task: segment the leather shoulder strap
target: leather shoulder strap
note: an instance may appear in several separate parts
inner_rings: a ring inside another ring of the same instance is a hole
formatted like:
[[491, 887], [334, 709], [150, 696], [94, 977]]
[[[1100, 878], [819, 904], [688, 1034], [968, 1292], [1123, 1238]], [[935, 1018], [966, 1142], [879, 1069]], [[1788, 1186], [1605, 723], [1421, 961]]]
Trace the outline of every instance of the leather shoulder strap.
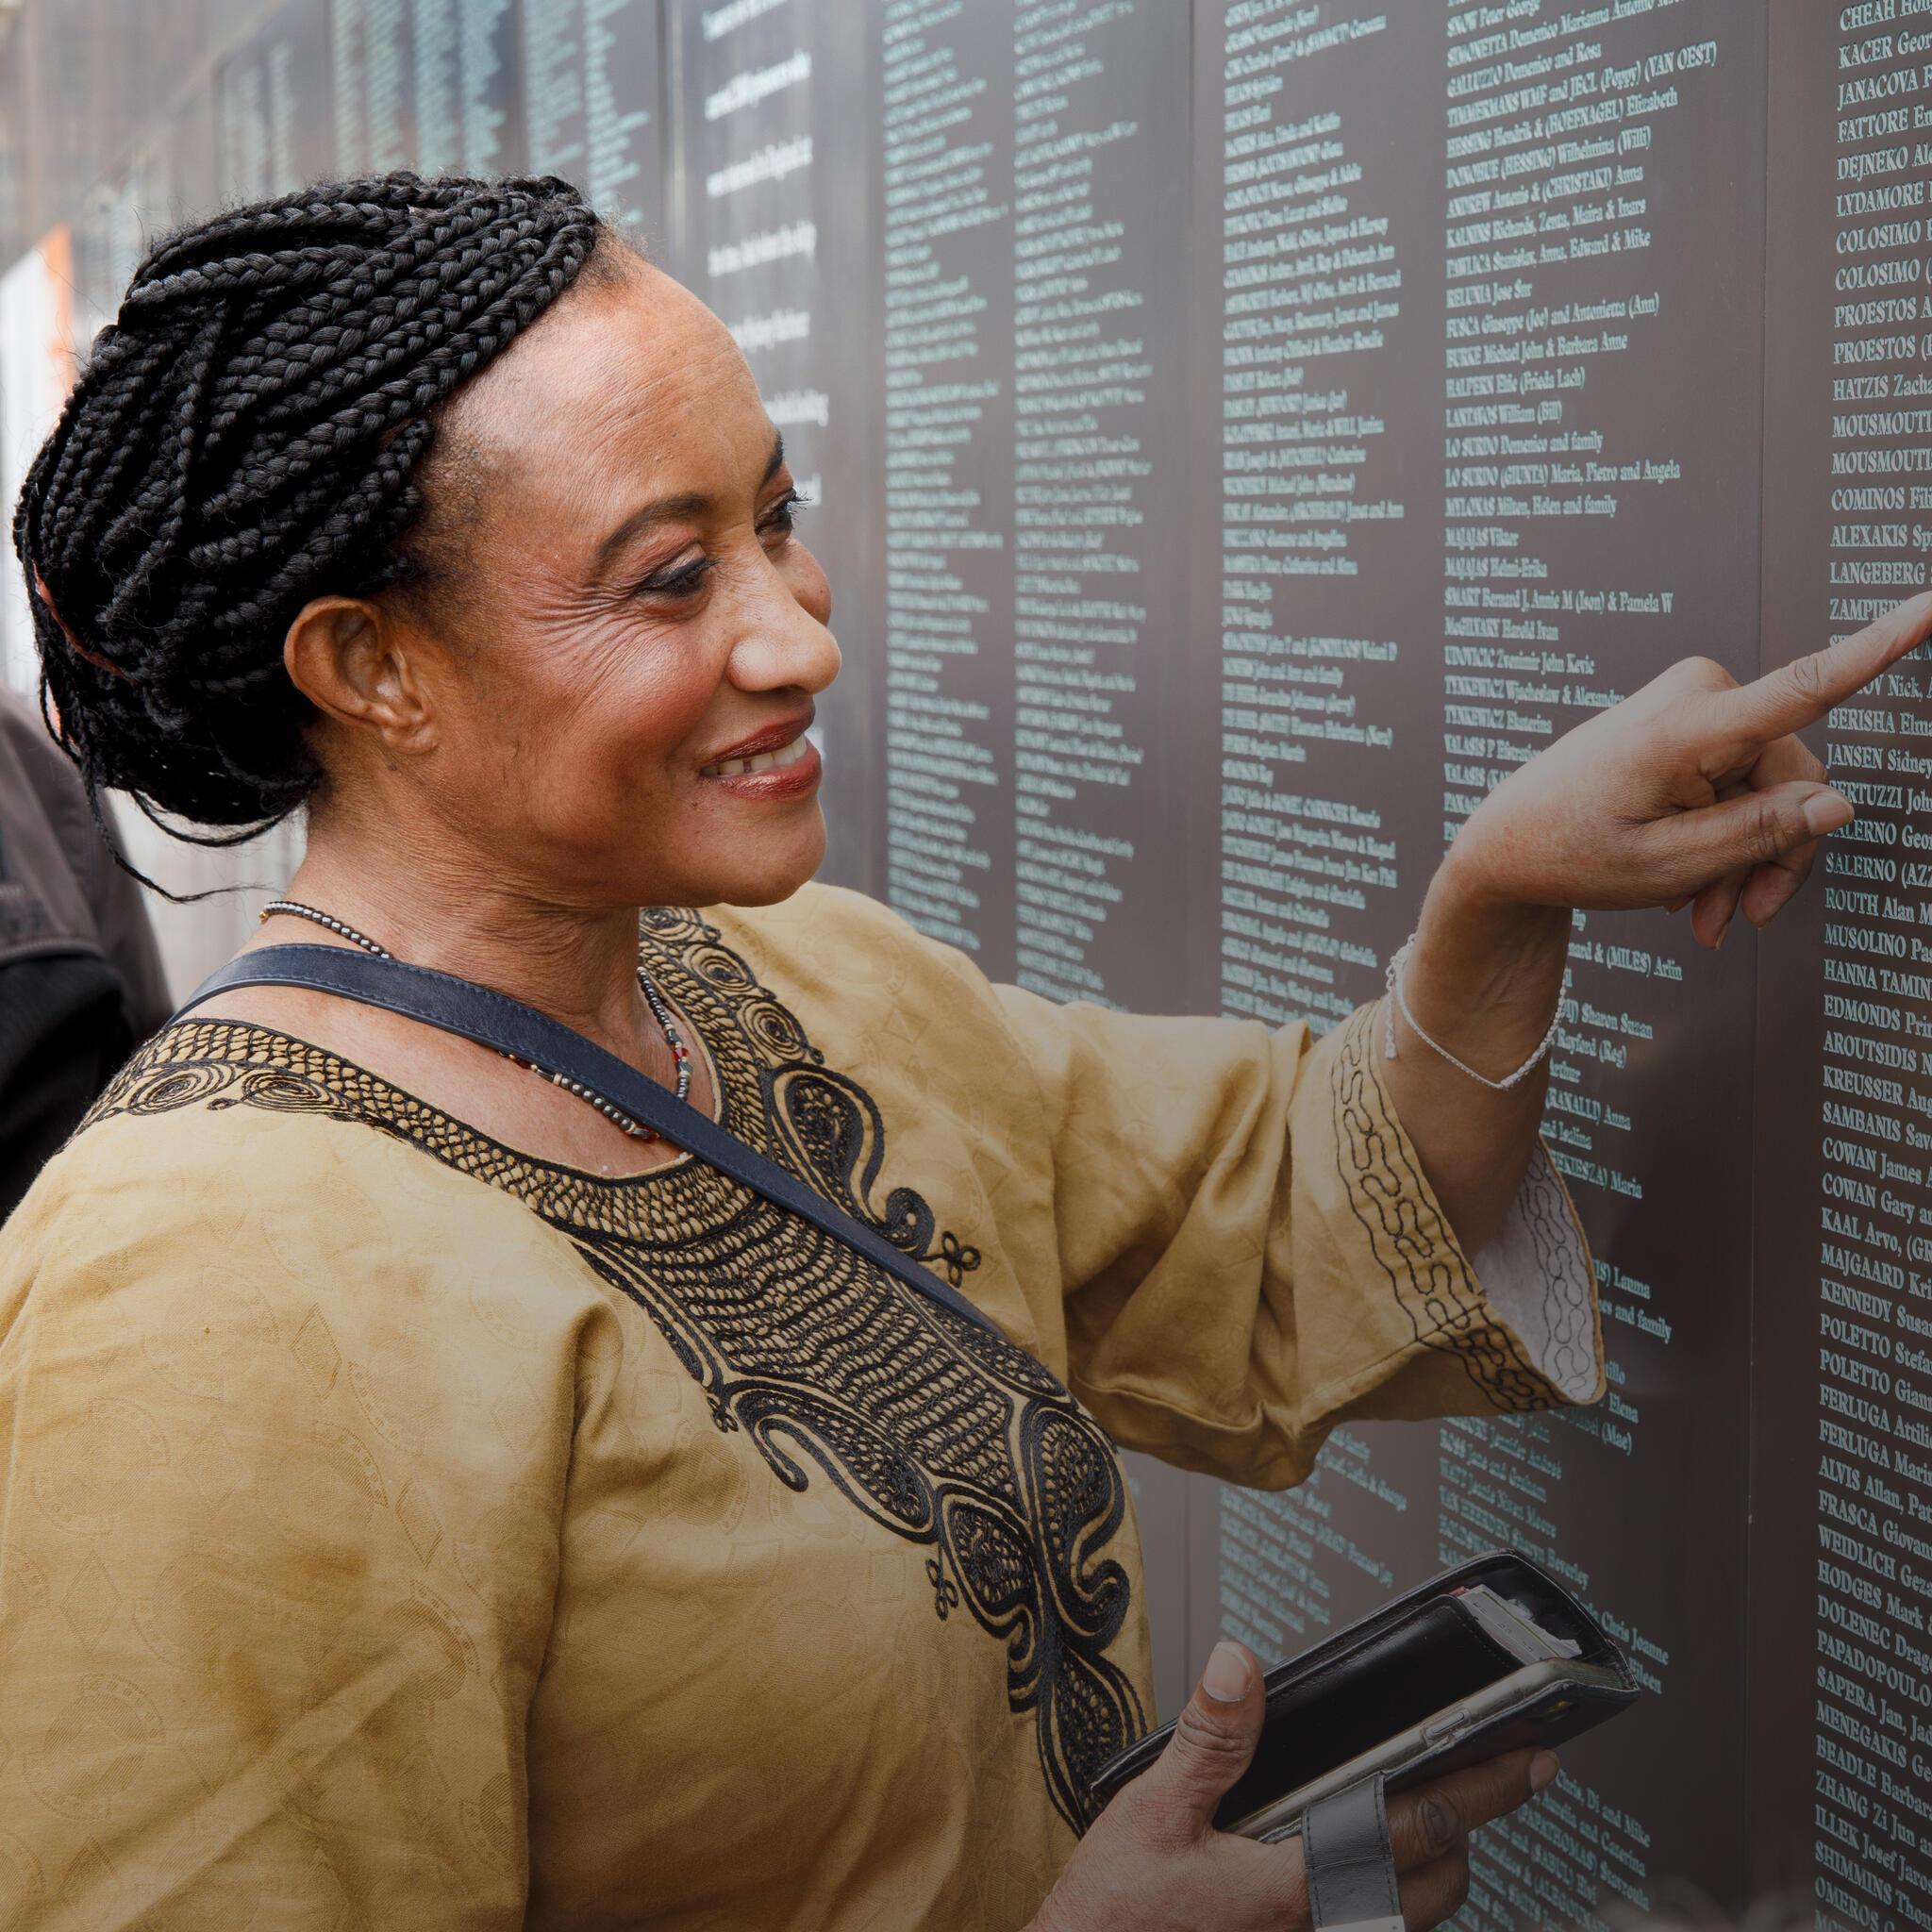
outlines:
[[1378, 1773], [1318, 1803], [1306, 1815], [1301, 1831], [1313, 1932], [1403, 1932], [1404, 1925], [1386, 1819], [1385, 1778]]
[[916, 1291], [993, 1334], [1001, 1331], [971, 1300], [816, 1191], [658, 1084], [581, 1035], [528, 1006], [455, 976], [344, 948], [293, 944], [247, 950], [205, 980], [175, 1012], [176, 1019], [225, 991], [245, 986], [286, 985], [328, 993], [391, 1011], [526, 1059], [549, 1074], [561, 1074], [589, 1089], [687, 1152], [849, 1244]]

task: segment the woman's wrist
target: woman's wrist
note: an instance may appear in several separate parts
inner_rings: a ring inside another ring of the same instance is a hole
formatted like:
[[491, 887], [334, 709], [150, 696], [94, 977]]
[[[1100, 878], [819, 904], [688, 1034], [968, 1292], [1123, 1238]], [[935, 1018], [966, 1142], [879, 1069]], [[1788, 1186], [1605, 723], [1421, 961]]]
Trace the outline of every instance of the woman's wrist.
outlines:
[[1404, 973], [1404, 991], [1415, 1023], [1470, 1064], [1499, 1079], [1520, 1065], [1544, 1041], [1561, 988], [1573, 916], [1568, 908], [1520, 903], [1498, 887], [1477, 852], [1463, 851], [1459, 841], [1445, 858], [1430, 886]]

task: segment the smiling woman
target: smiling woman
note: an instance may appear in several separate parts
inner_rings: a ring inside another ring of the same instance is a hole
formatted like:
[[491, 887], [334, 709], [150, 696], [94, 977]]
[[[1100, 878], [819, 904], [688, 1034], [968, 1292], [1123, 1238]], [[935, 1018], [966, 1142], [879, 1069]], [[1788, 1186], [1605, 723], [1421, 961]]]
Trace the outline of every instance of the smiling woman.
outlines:
[[[8, 1224], [0, 1268], [1, 1864], [8, 1890], [87, 1924], [319, 1922], [431, 1927], [1307, 1925], [1300, 1853], [1210, 1828], [1261, 1720], [1254, 1659], [1222, 1645], [1160, 1762], [1101, 1812], [1090, 1778], [1152, 1721], [1141, 1565], [1119, 1446], [1260, 1487], [1297, 1482], [1338, 1421], [1534, 1407], [1594, 1398], [1604, 1376], [1589, 1256], [1535, 1126], [1572, 907], [1691, 902], [1700, 937], [1775, 913], [1848, 807], [1790, 733], [1925, 636], [1925, 605], [1748, 690], [1694, 659], [1574, 733], [1491, 795], [1437, 875], [1391, 995], [1329, 1033], [1058, 1006], [1001, 984], [864, 897], [810, 883], [825, 848], [812, 701], [839, 672], [828, 584], [801, 538], [786, 457], [731, 336], [695, 298], [614, 241], [565, 183], [391, 177], [318, 187], [172, 237], [144, 261], [27, 484], [15, 529], [58, 735], [88, 783], [238, 834], [304, 808], [308, 854], [258, 940], [363, 947], [475, 982], [533, 1005], [666, 1085], [970, 1298], [993, 1329], [918, 1294], [858, 1250], [506, 1054], [312, 991], [231, 989], [138, 1054]], [[1466, 1832], [1548, 1782], [1555, 1760], [1520, 1754], [1391, 1803], [1408, 1924], [1436, 1924], [1466, 1884]]]

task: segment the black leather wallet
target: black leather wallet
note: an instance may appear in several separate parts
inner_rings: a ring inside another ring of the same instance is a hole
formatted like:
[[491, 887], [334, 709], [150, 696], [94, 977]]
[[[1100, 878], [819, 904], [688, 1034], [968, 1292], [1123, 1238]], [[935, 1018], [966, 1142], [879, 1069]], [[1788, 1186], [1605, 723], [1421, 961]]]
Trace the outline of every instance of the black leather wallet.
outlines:
[[[1265, 1674], [1266, 1717], [1255, 1757], [1216, 1811], [1217, 1827], [1268, 1840], [1292, 1834], [1311, 1803], [1381, 1772], [1391, 1792], [1522, 1747], [1557, 1745], [1628, 1707], [1639, 1694], [1623, 1654], [1583, 1607], [1541, 1568], [1517, 1553], [1497, 1550], [1451, 1570]], [[1148, 1734], [1102, 1767], [1091, 1783], [1096, 1810], [1159, 1755], [1172, 1732], [1172, 1724]]]

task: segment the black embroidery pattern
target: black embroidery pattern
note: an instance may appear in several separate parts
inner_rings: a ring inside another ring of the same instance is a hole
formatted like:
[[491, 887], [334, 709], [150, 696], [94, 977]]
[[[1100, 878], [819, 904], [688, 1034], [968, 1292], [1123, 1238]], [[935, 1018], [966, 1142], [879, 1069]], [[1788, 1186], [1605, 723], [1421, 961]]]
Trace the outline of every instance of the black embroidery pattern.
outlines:
[[[803, 1491], [818, 1471], [874, 1523], [932, 1551], [924, 1566], [939, 1619], [963, 1611], [1004, 1647], [1008, 1708], [1033, 1716], [1041, 1772], [1056, 1810], [1078, 1830], [1091, 1821], [1091, 1774], [1146, 1728], [1135, 1686], [1108, 1653], [1125, 1624], [1131, 1589], [1125, 1568], [1105, 1553], [1125, 1519], [1124, 1475], [1105, 1432], [1043, 1364], [1024, 1350], [911, 1291], [841, 1242], [691, 1159], [612, 1182], [519, 1155], [336, 1056], [266, 1028], [219, 1022], [186, 1022], [157, 1037], [119, 1075], [89, 1118], [244, 1105], [371, 1124], [519, 1198], [571, 1237], [586, 1262], [645, 1312], [703, 1391], [718, 1429], [743, 1433], [783, 1484]], [[711, 926], [688, 911], [649, 914], [642, 943], [658, 984], [697, 1027], [718, 1071], [722, 1116], [731, 1129], [957, 1285], [981, 1262], [912, 1187], [881, 1188], [886, 1139], [878, 1108], [862, 1086], [825, 1065], [795, 1019]]]
[[1392, 1114], [1374, 1067], [1374, 1043], [1381, 1006], [1365, 1007], [1342, 1024], [1342, 1044], [1334, 1063], [1331, 1090], [1338, 1167], [1350, 1207], [1368, 1235], [1373, 1254], [1419, 1341], [1457, 1358], [1490, 1405], [1500, 1411], [1518, 1412], [1554, 1407], [1560, 1400], [1546, 1377], [1531, 1363], [1507, 1330], [1487, 1319], [1480, 1291], [1461, 1255], [1438, 1228], [1418, 1224], [1418, 1206], [1429, 1198], [1423, 1178], [1388, 1125]]

